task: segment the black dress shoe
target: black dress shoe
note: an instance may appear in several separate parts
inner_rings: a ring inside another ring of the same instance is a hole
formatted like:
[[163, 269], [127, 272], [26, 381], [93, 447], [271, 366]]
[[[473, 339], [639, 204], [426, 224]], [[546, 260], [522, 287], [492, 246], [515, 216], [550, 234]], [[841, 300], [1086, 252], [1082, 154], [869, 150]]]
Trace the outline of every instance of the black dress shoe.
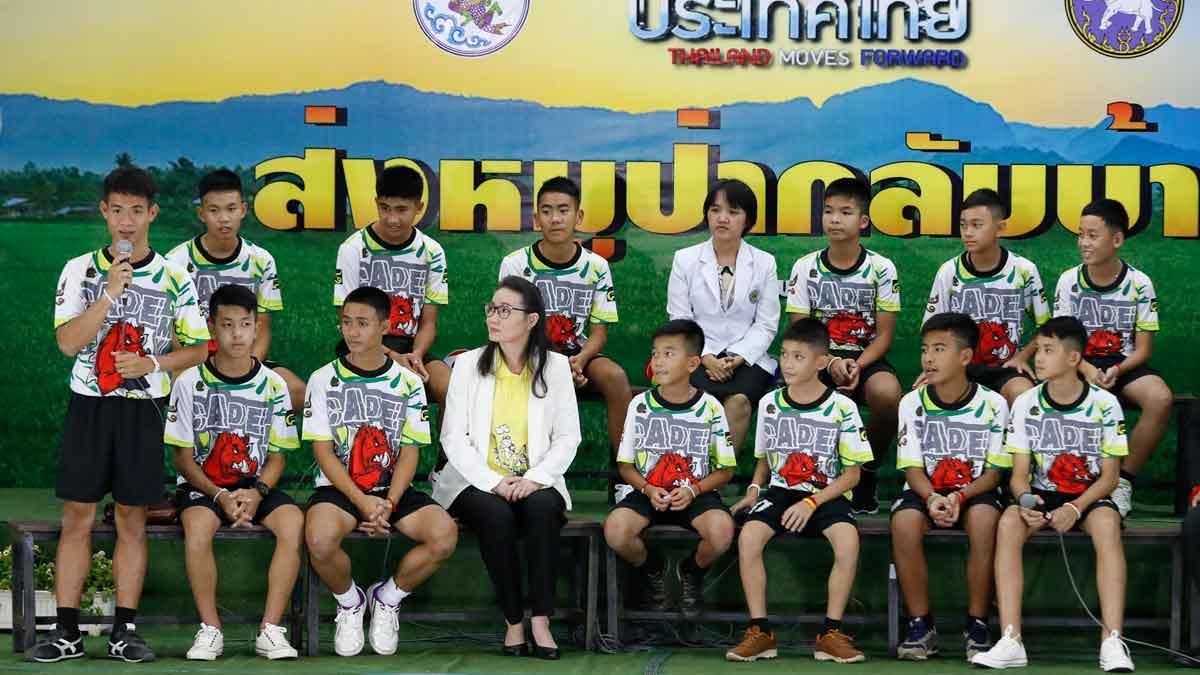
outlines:
[[525, 643], [521, 643], [516, 645], [503, 645], [502, 649], [502, 653], [504, 656], [515, 657], [525, 657], [529, 655], [528, 645]]
[[544, 647], [535, 643], [533, 646], [534, 655], [539, 659], [550, 660], [559, 660], [561, 655], [558, 647]]

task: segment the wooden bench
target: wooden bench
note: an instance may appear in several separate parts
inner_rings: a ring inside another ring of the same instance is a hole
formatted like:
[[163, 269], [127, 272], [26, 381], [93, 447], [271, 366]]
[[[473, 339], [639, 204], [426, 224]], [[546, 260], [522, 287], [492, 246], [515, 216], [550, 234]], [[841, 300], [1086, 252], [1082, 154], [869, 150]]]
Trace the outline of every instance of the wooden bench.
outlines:
[[[567, 621], [569, 625], [584, 623], [584, 649], [593, 650], [596, 646], [596, 630], [599, 624], [598, 607], [600, 566], [601, 562], [600, 548], [603, 544], [603, 530], [601, 524], [593, 520], [569, 517], [560, 535], [572, 543], [574, 550], [571, 556], [573, 564], [569, 579], [571, 606], [557, 610], [553, 618]], [[305, 653], [309, 656], [317, 656], [320, 651], [319, 629], [321, 620], [319, 595], [323, 585], [312, 567], [308, 565], [297, 587], [303, 586], [303, 605], [307, 639]], [[402, 611], [401, 618], [407, 621], [443, 621], [452, 622], [497, 620], [501, 618], [499, 608], [485, 610], [452, 610], [421, 612]], [[376, 539], [386, 541], [385, 537], [370, 537], [360, 532], [354, 532], [346, 537], [352, 540]], [[460, 524], [461, 536], [470, 536], [470, 532]], [[400, 533], [393, 533], [392, 538], [404, 538]]]
[[[1172, 550], [1171, 585], [1171, 607], [1168, 619], [1146, 618], [1126, 619], [1125, 626], [1131, 628], [1165, 628], [1169, 629], [1171, 649], [1179, 649], [1182, 637], [1183, 615], [1183, 599], [1188, 586], [1185, 575], [1179, 526], [1138, 527], [1135, 522], [1123, 531], [1125, 545], [1169, 545]], [[606, 623], [608, 635], [615, 641], [620, 641], [622, 620], [682, 620], [682, 613], [675, 611], [624, 610], [618, 575], [619, 560], [611, 548], [606, 548]], [[899, 640], [902, 602], [893, 564], [888, 566], [887, 617], [867, 617], [874, 623], [885, 621], [887, 625], [889, 652], [894, 657]], [[664, 540], [697, 540], [697, 534], [685, 528], [676, 526], [653, 526], [644, 531], [643, 536], [647, 541]], [[889, 519], [869, 516], [859, 520], [859, 533], [864, 541], [890, 538]], [[1022, 621], [1029, 626], [1089, 627], [1094, 624], [1081, 611], [1076, 617], [1029, 617]], [[744, 610], [738, 612], [703, 610], [697, 620], [745, 623], [748, 619]], [[966, 535], [961, 530], [930, 530], [928, 537], [932, 542], [954, 542], [966, 547]], [[825, 614], [784, 614], [773, 612], [773, 617], [782, 622], [821, 623]], [[1200, 638], [1200, 603], [1191, 602], [1191, 641], [1194, 647]], [[1029, 543], [1058, 545], [1058, 537], [1050, 531], [1042, 531], [1032, 537]], [[1073, 532], [1065, 536], [1069, 544], [1090, 543], [1090, 539], [1083, 533]], [[812, 545], [826, 545], [823, 540], [786, 535], [782, 538], [791, 543], [805, 541]], [[1200, 599], [1200, 592], [1192, 588], [1192, 599]]]
[[[53, 521], [10, 521], [8, 525], [13, 543], [11, 591], [13, 603], [13, 650], [18, 653], [33, 645], [36, 640], [37, 622], [52, 623], [57, 617], [37, 617], [35, 612], [33, 544], [58, 541], [62, 523]], [[291, 606], [286, 619], [289, 623], [290, 641], [299, 650], [302, 646], [302, 609], [299, 583], [293, 591]], [[273, 539], [273, 534], [263, 526], [248, 528], [219, 528], [214, 537], [219, 540], [262, 540]], [[147, 540], [183, 540], [183, 530], [181, 525], [150, 525], [146, 527]], [[199, 622], [195, 615], [138, 616], [138, 624], [182, 624]], [[92, 528], [92, 540], [111, 541], [117, 536], [113, 524], [98, 522]], [[236, 615], [223, 615], [222, 622], [233, 624], [258, 624], [261, 618]], [[112, 623], [113, 616], [103, 616], [98, 621]]]

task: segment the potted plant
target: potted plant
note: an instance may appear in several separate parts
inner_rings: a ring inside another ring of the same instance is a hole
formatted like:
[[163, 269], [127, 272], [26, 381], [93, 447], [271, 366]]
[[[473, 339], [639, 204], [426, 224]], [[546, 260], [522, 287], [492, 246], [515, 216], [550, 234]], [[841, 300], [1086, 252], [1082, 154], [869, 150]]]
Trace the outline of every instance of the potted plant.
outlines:
[[[102, 550], [93, 553], [88, 575], [81, 600], [81, 615], [112, 616], [115, 611], [115, 581], [113, 576], [112, 559]], [[81, 619], [80, 629], [94, 636], [110, 630], [109, 622], [95, 623], [86, 623]]]
[[[56, 602], [54, 596], [54, 560], [41, 547], [35, 544], [33, 548], [34, 556], [35, 615], [39, 617], [54, 617], [56, 610]], [[10, 546], [0, 551], [0, 629], [11, 630], [13, 626], [13, 601], [11, 589], [13, 550]]]

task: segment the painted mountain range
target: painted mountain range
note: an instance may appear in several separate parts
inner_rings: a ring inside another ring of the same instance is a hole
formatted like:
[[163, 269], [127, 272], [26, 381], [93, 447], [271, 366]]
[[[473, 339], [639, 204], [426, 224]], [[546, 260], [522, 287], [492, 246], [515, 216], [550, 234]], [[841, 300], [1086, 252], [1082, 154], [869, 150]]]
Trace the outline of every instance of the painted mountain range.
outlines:
[[[720, 142], [722, 159], [754, 160], [778, 169], [809, 159], [840, 161], [865, 169], [904, 159], [934, 161], [957, 169], [963, 162], [1141, 164], [1177, 162], [1200, 166], [1200, 109], [1162, 105], [1146, 109], [1146, 119], [1159, 123], [1157, 134], [1125, 134], [1109, 131], [1102, 109], [1093, 127], [1052, 128], [1008, 121], [989, 105], [970, 99], [945, 86], [912, 79], [902, 79], [833, 96], [819, 107], [803, 96], [779, 103], [739, 103], [720, 107], [722, 127], [719, 131], [677, 129], [674, 111], [633, 114], [595, 108], [549, 107], [528, 101], [484, 99], [420, 91], [408, 86], [378, 81], [357, 83], [342, 89], [272, 95], [241, 96], [211, 103], [175, 102], [129, 107], [20, 95], [0, 95], [0, 169], [19, 168], [30, 161], [40, 167], [74, 166], [101, 172], [112, 166], [115, 155], [127, 151], [139, 164], [162, 165], [183, 155], [199, 164], [252, 165], [268, 157], [301, 154], [304, 147], [337, 147], [354, 157], [410, 157], [434, 163], [441, 158], [669, 160], [674, 142]], [[927, 131], [973, 142], [971, 154], [917, 154], [904, 148], [904, 131]], [[348, 108], [348, 125], [340, 128], [303, 125], [304, 105], [334, 105]]]

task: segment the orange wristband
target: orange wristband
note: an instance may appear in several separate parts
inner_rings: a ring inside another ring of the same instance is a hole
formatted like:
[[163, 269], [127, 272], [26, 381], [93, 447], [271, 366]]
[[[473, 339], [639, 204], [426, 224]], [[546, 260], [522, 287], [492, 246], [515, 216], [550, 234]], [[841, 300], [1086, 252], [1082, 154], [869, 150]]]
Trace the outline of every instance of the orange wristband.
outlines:
[[814, 511], [818, 508], [818, 504], [812, 496], [807, 496], [802, 501], [810, 506]]

